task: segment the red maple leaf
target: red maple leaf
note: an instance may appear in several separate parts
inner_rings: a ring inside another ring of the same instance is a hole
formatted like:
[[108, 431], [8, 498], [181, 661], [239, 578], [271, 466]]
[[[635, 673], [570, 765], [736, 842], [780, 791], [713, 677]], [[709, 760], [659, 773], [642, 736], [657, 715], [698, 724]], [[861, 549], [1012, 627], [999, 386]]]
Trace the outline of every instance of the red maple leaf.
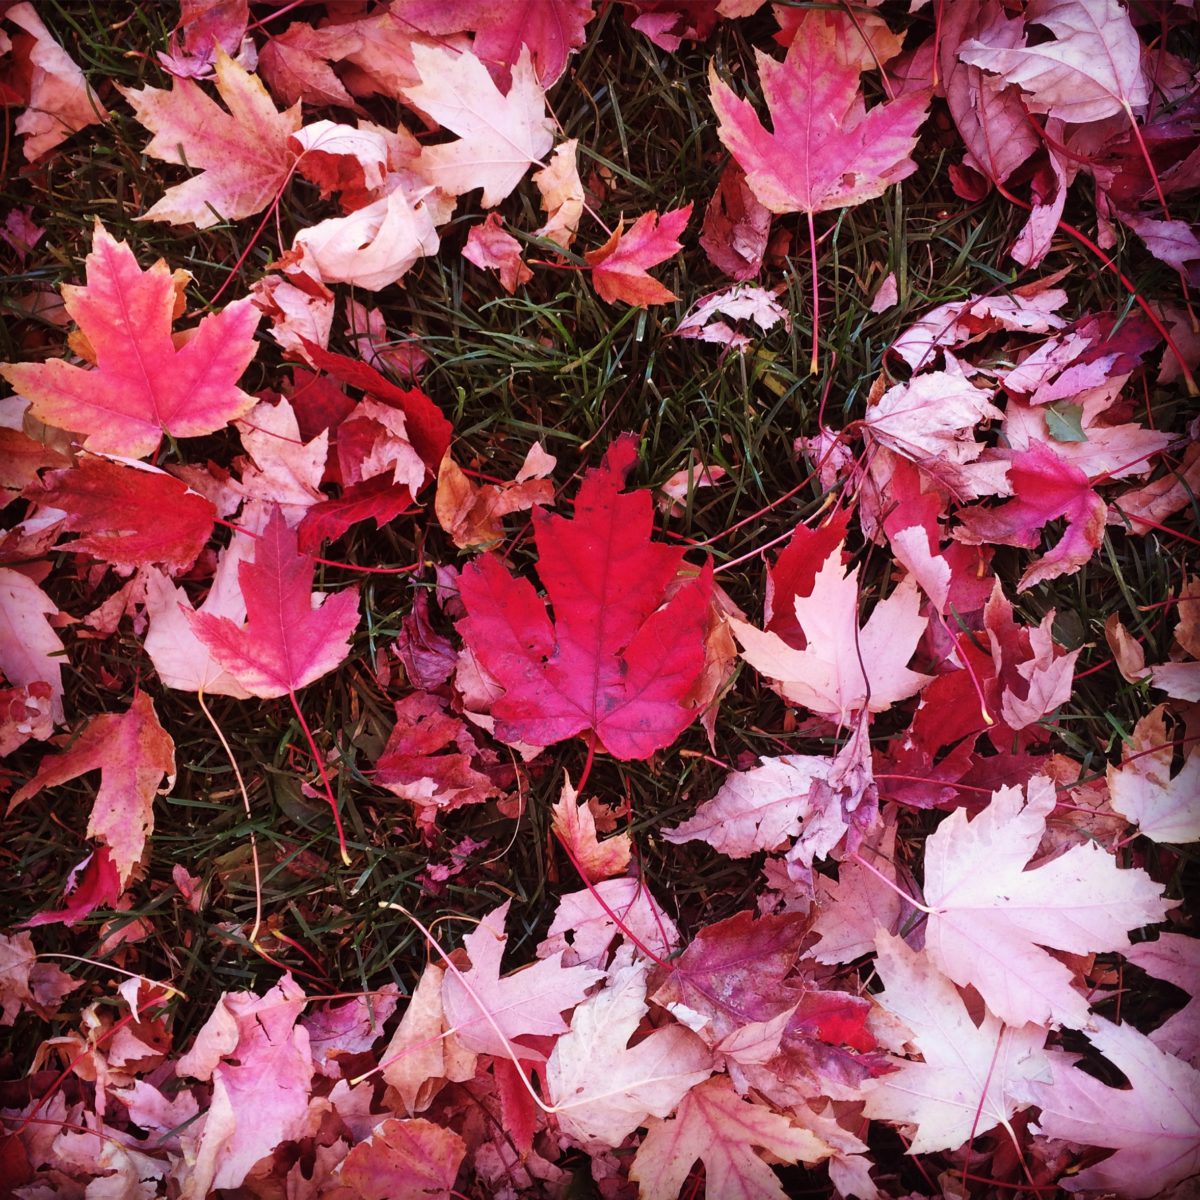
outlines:
[[84, 446], [93, 451], [141, 457], [155, 450], [164, 430], [176, 438], [210, 434], [249, 411], [256, 400], [235, 385], [257, 351], [253, 336], [260, 317], [249, 298], [236, 301], [220, 312], [205, 317], [185, 343], [177, 348], [170, 331], [177, 300], [177, 278], [161, 260], [143, 273], [127, 243], [115, 241], [97, 219], [85, 286], [63, 286], [66, 311], [78, 323], [80, 336], [72, 344], [96, 364], [93, 371], [57, 359], [44, 363], [0, 364], [0, 372], [31, 404], [31, 413], [45, 423], [85, 434]]
[[998, 508], [990, 509], [976, 505], [958, 511], [962, 526], [953, 531], [956, 539], [971, 544], [1002, 544], [1028, 548], [1038, 547], [1042, 527], [1059, 517], [1066, 517], [1066, 528], [1058, 542], [1024, 572], [1017, 589], [1019, 593], [1040, 582], [1075, 572], [1091, 558], [1103, 538], [1107, 509], [1103, 500], [1091, 487], [1087, 475], [1041, 442], [1033, 442], [1026, 451], [1014, 453], [1008, 474], [1014, 497]]
[[29, 488], [24, 496], [46, 507], [66, 511], [64, 529], [86, 535], [62, 548], [87, 554], [127, 569], [159, 562], [179, 572], [191, 566], [212, 533], [216, 511], [213, 503], [157, 468], [127, 466], [104, 458], [84, 457], [74, 468], [49, 472], [39, 485]]
[[499, 737], [545, 746], [591, 729], [608, 752], [623, 760], [644, 758], [673, 741], [699, 714], [687, 699], [704, 670], [706, 617], [712, 586], [710, 565], [668, 597], [683, 564], [683, 551], [650, 542], [653, 508], [648, 491], [621, 494], [621, 485], [636, 456], [635, 439], [627, 435], [611, 445], [600, 468], [588, 471], [578, 493], [574, 520], [539, 510], [533, 516], [539, 558], [538, 571], [555, 614], [552, 621], [530, 581], [513, 578], [497, 556], [485, 554], [464, 568], [459, 588], [469, 616], [457, 625], [472, 652], [506, 691], [492, 708]]
[[219, 662], [253, 697], [274, 698], [291, 694], [338, 666], [349, 652], [349, 639], [359, 621], [357, 589], [351, 588], [330, 596], [312, 592], [314, 560], [297, 550], [297, 537], [276, 506], [255, 544], [254, 560], [240, 563], [239, 578], [247, 613], [247, 623], [241, 627], [228, 618], [205, 613], [187, 613], [192, 629]]
[[663, 262], [682, 248], [678, 239], [690, 217], [692, 207], [690, 203], [682, 208], [665, 213], [660, 218], [656, 211], [645, 213], [625, 232], [620, 226], [603, 246], [584, 255], [591, 268], [593, 283], [598, 294], [608, 302], [622, 300], [635, 306], [663, 303], [678, 299], [673, 292], [647, 274], [647, 268]]

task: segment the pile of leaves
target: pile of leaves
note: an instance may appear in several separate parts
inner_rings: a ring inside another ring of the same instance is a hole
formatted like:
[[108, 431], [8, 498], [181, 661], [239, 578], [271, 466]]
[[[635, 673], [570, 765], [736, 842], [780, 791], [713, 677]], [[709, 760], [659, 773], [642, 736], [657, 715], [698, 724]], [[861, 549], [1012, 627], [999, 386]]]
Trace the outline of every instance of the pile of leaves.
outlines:
[[[1200, 574], [1195, 571], [1198, 230], [1180, 218], [1200, 189], [1200, 92], [1188, 6], [1087, 0], [808, 7], [740, 0], [309, 3], [185, 0], [156, 38], [145, 13], [87, 33], [90, 8], [0, 4], [0, 88], [22, 162], [0, 233], [15, 289], [1, 413], [0, 672], [9, 932], [0, 935], [0, 1021], [13, 1029], [0, 1086], [0, 1174], [14, 1197], [674, 1197], [1193, 1195], [1200, 1166], [1200, 952], [1184, 897], [1200, 839]], [[652, 107], [680, 128], [678, 194], [638, 196], [643, 173], [670, 190]], [[119, 193], [87, 192], [105, 157], [126, 163]], [[921, 196], [941, 215], [916, 252]], [[118, 65], [100, 35], [137, 52]]]

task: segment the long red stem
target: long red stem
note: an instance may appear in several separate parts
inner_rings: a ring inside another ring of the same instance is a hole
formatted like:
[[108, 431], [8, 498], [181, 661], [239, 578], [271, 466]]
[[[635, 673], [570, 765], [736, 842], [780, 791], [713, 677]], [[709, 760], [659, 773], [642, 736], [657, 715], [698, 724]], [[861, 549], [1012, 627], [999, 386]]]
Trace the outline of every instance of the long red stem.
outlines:
[[316, 763], [325, 792], [327, 801], [330, 807], [337, 832], [341, 857], [344, 864], [349, 866], [351, 861], [347, 849], [344, 831], [338, 808], [324, 764], [323, 759], [316, 745], [310, 729], [297, 700], [294, 690], [289, 690], [288, 694], [302, 730], [306, 738], [312, 756]]

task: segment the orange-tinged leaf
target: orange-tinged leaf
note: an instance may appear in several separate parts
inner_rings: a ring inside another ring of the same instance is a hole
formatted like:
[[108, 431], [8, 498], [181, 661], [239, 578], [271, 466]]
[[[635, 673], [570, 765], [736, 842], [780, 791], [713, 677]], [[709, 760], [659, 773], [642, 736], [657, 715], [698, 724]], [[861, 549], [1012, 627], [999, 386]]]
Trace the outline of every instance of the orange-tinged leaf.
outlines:
[[623, 873], [629, 865], [632, 849], [629, 833], [618, 834], [602, 842], [598, 840], [595, 818], [587, 803], [579, 803], [576, 791], [566, 779], [559, 799], [551, 808], [553, 830], [566, 848], [573, 865], [582, 872], [587, 882], [594, 883]]
[[767, 1107], [739, 1097], [727, 1077], [713, 1077], [691, 1089], [669, 1120], [651, 1119], [630, 1171], [630, 1177], [639, 1184], [641, 1200], [676, 1200], [696, 1161], [703, 1162], [705, 1169], [705, 1194], [708, 1200], [785, 1200], [787, 1195], [773, 1171], [756, 1151], [760, 1149], [774, 1156], [776, 1161], [816, 1163], [832, 1154], [832, 1149], [814, 1134]]
[[237, 387], [237, 381], [257, 352], [253, 336], [260, 317], [249, 298], [236, 301], [220, 312], [204, 317], [183, 346], [177, 349], [171, 331], [176, 295], [176, 279], [163, 261], [142, 272], [128, 244], [115, 241], [97, 219], [85, 286], [63, 286], [64, 305], [95, 354], [95, 370], [56, 360], [43, 363], [0, 364], [0, 372], [31, 404], [32, 415], [48, 424], [82, 433], [86, 449], [141, 458], [156, 449], [164, 430], [176, 438], [208, 435], [250, 410], [255, 399]]
[[448, 1200], [467, 1148], [463, 1138], [452, 1130], [422, 1118], [387, 1120], [377, 1127], [368, 1139], [355, 1146], [346, 1157], [339, 1175], [341, 1182], [350, 1186], [361, 1200]]
[[208, 228], [224, 220], [238, 220], [263, 210], [281, 190], [298, 156], [287, 139], [300, 128], [300, 104], [279, 113], [261, 83], [218, 46], [216, 50], [216, 86], [229, 111], [215, 104], [194, 80], [175, 77], [170, 92], [158, 88], [119, 89], [133, 107], [138, 120], [155, 135], [142, 152], [161, 161], [203, 169], [201, 174], [171, 188], [140, 218]]
[[775, 132], [766, 131], [749, 102], [740, 99], [710, 70], [713, 106], [719, 121], [719, 137], [745, 172], [751, 189], [765, 207], [776, 213], [801, 212], [815, 213], [858, 204], [881, 195], [887, 187], [911, 174], [917, 166], [910, 156], [929, 105], [929, 92], [914, 92], [867, 110], [860, 90], [858, 65], [841, 61], [837, 53], [838, 26], [827, 22], [807, 21], [801, 28], [782, 63], [756, 52], [763, 94], [772, 117]]
[[688, 222], [692, 209], [691, 203], [681, 208], [664, 213], [661, 218], [653, 211], [641, 215], [626, 232], [620, 226], [603, 246], [584, 255], [592, 270], [592, 277], [597, 293], [610, 303], [620, 300], [635, 306], [664, 303], [677, 299], [676, 294], [647, 274], [647, 269], [664, 261], [683, 248], [678, 239]]
[[145, 692], [137, 692], [127, 713], [97, 715], [65, 751], [44, 759], [33, 779], [12, 796], [9, 811], [45, 788], [56, 787], [94, 769], [101, 771], [101, 782], [88, 823], [87, 836], [97, 838], [109, 847], [124, 888], [154, 826], [153, 801], [163, 775], [168, 776], [168, 789], [175, 774], [174, 742], [159, 722], [152, 702]]
[[239, 579], [248, 617], [244, 626], [225, 618], [202, 612], [187, 614], [194, 632], [209, 648], [214, 658], [253, 696], [271, 698], [288, 695], [337, 667], [349, 652], [349, 639], [359, 622], [358, 591], [352, 587], [334, 595], [312, 592], [314, 560], [298, 551], [296, 532], [288, 527], [278, 508], [274, 508], [255, 544], [254, 559], [239, 564]]

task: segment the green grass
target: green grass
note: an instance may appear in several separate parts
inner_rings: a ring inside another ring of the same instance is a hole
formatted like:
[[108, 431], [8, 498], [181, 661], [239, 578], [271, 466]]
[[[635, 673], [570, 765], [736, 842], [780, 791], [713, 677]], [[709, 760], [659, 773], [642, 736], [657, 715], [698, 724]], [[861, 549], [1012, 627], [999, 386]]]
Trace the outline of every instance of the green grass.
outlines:
[[[663, 521], [664, 536], [708, 544], [723, 588], [755, 620], [762, 612], [764, 560], [749, 556], [818, 511], [826, 498], [792, 441], [816, 433], [819, 409], [833, 429], [859, 419], [892, 339], [929, 308], [1070, 267], [1068, 315], [1131, 307], [1125, 287], [1064, 237], [1037, 273], [1023, 276], [1005, 254], [1025, 216], [997, 194], [971, 205], [953, 195], [945, 169], [959, 149], [936, 116], [922, 134], [916, 174], [875, 202], [822, 217], [820, 375], [809, 376], [811, 283], [803, 217], [776, 221], [792, 237], [783, 267], [766, 273], [794, 317], [791, 336], [776, 326], [745, 357], [668, 335], [693, 298], [727, 283], [696, 245], [700, 220], [725, 159], [706, 94], [709, 59], [746, 94], [755, 45], [764, 45], [771, 21], [724, 22], [709, 43], [664, 54], [607, 5], [550, 101], [564, 135], [579, 137], [581, 176], [605, 190], [595, 210], [609, 228], [649, 210], [696, 204], [684, 251], [655, 272], [682, 300], [644, 312], [599, 301], [575, 260], [542, 269], [513, 298], [458, 254], [478, 210], [466, 196], [436, 258], [422, 260], [400, 286], [354, 298], [382, 309], [391, 330], [416, 336], [432, 361], [420, 383], [455, 423], [457, 460], [509, 479], [536, 438], [560, 458], [555, 480], [569, 502], [578, 476], [618, 431], [635, 430], [643, 452], [634, 483], [656, 484], [687, 463], [691, 450], [730, 471], [731, 483], [694, 493], [683, 517]], [[421, 934], [386, 902], [411, 906], [450, 948], [484, 912], [512, 898], [512, 962], [529, 959], [561, 893], [579, 886], [547, 828], [564, 769], [578, 780], [587, 751], [580, 740], [556, 745], [521, 773], [526, 813], [515, 823], [488, 804], [444, 815], [430, 845], [420, 840], [406, 805], [371, 783], [370, 770], [389, 732], [396, 689], [377, 682], [373, 658], [390, 644], [417, 588], [433, 587], [433, 573], [363, 576], [327, 566], [316, 586], [361, 582], [365, 618], [345, 666], [301, 692], [300, 703], [323, 751], [336, 750], [343, 766], [333, 777], [353, 864], [341, 866], [325, 801], [301, 794], [301, 782], [316, 783], [305, 741], [287, 701], [207, 701], [247, 779], [253, 818], [244, 814], [231, 767], [193, 695], [161, 689], [128, 621], [107, 641], [68, 629], [67, 705], [74, 729], [86, 715], [123, 710], [135, 686], [147, 687], [177, 747], [178, 779], [158, 807], [145, 878], [130, 888], [127, 912], [96, 914], [73, 932], [54, 925], [38, 932], [39, 948], [103, 959], [172, 984], [189, 997], [173, 1006], [175, 1046], [183, 1046], [223, 991], [265, 987], [287, 966], [314, 995], [364, 990], [392, 981], [408, 992], [430, 955]], [[259, 218], [200, 232], [135, 219], [185, 172], [142, 157], [146, 137], [113, 86], [168, 85], [151, 52], [166, 45], [173, 9], [51, 0], [39, 9], [111, 107], [111, 121], [73, 138], [43, 164], [22, 169], [8, 110], [8, 170], [0, 207], [29, 206], [47, 234], [22, 268], [6, 253], [0, 359], [18, 359], [59, 343], [60, 331], [22, 314], [27, 289], [80, 281], [94, 216], [133, 247], [143, 267], [159, 256], [194, 275], [187, 297], [193, 317], [223, 288], [221, 304], [244, 293], [303, 227], [335, 211], [301, 180], [292, 181], [272, 219], [231, 282], [227, 273], [251, 243]], [[826, 753], [829, 744], [793, 731], [783, 704], [744, 669], [723, 703], [715, 752], [697, 726], [649, 762], [622, 764], [598, 755], [587, 790], [628, 810], [647, 881], [686, 934], [755, 903], [757, 865], [730, 861], [696, 844], [671, 846], [655, 835], [715, 793], [728, 763], [787, 750]], [[1153, 660], [1166, 658], [1176, 614], [1166, 603], [1195, 563], [1194, 544], [1165, 532], [1135, 538], [1113, 525], [1099, 554], [1080, 572], [1015, 596], [1019, 554], [996, 556], [1019, 620], [1032, 625], [1053, 607], [1059, 641], [1082, 651], [1079, 682], [1051, 740], [1097, 775], [1153, 698], [1105, 665], [1104, 619], [1117, 610]], [[87, 777], [30, 800], [7, 823], [0, 859], [0, 911], [12, 925], [50, 904], [85, 849], [83, 831], [94, 787]], [[419, 514], [375, 532], [360, 526], [325, 554], [366, 566], [466, 561], [429, 516]], [[111, 575], [98, 581], [60, 550], [46, 587], [65, 612], [81, 618], [121, 584]], [[1118, 259], [1145, 297], [1176, 297], [1179, 280], [1130, 241]], [[488, 843], [436, 896], [421, 889], [420, 873], [466, 836]], [[1146, 397], [1159, 427], [1183, 429], [1190, 407], [1179, 386], [1156, 388], [1149, 372]], [[233, 431], [166, 451], [162, 461], [229, 461], [240, 449]], [[249, 856], [252, 832], [263, 860], [264, 958], [246, 943], [256, 903]], [[9, 1032], [8, 1064], [23, 1072], [45, 1026], [24, 1015]], [[540, 224], [533, 188], [524, 184], [499, 210], [517, 232]], [[277, 387], [285, 366], [266, 336], [244, 388]], [[868, 595], [888, 590], [889, 557], [857, 543]], [[192, 913], [170, 881], [175, 864], [201, 877], [206, 903]], [[15, 786], [30, 774], [46, 747], [31, 743], [1, 767]], [[110, 990], [108, 969], [79, 964], [79, 1003]], [[868, 306], [888, 270], [901, 281], [900, 303], [877, 315]], [[519, 518], [510, 523], [515, 567], [531, 567], [533, 544]], [[1184, 849], [1170, 882], [1174, 895], [1198, 881], [1196, 856]], [[144, 920], [147, 936], [119, 950], [106, 950], [102, 938]], [[1074, 190], [1066, 219], [1090, 228], [1090, 192]], [[607, 233], [585, 214], [576, 252], [600, 245]], [[903, 828], [916, 841], [937, 819], [917, 812]], [[382, 100], [372, 114], [394, 125], [402, 110]], [[911, 17], [914, 40], [932, 30], [928, 11]], [[340, 303], [332, 348], [348, 352]], [[1194, 533], [1196, 512], [1183, 511], [1169, 526]], [[754, 518], [759, 509], [798, 487], [794, 498]]]

